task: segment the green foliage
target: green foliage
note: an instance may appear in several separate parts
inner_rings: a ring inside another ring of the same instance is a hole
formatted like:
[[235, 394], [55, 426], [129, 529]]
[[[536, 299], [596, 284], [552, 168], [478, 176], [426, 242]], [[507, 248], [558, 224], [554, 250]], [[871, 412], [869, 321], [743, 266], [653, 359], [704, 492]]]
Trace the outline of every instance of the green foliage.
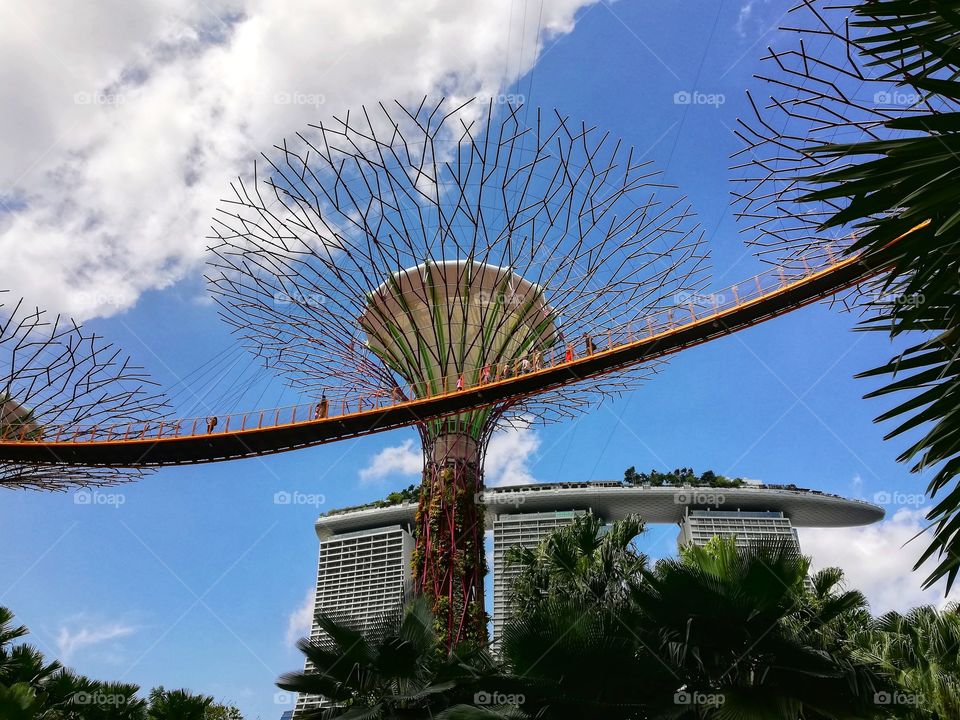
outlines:
[[638, 582], [647, 563], [647, 557], [636, 550], [632, 541], [645, 530], [640, 517], [632, 516], [615, 523], [604, 533], [603, 521], [591, 514], [576, 516], [573, 522], [548, 536], [535, 548], [509, 548], [506, 561], [521, 567], [512, 589], [511, 603], [515, 616], [533, 611], [544, 600], [559, 595], [585, 604], [598, 603], [614, 608], [622, 606]]
[[327, 639], [299, 643], [317, 672], [290, 674], [278, 682], [283, 689], [326, 696], [338, 704], [314, 718], [436, 718], [440, 720], [578, 720], [585, 717], [613, 720], [945, 720], [960, 717], [960, 618], [953, 607], [943, 612], [930, 608], [872, 618], [862, 593], [843, 588], [843, 572], [833, 567], [808, 576], [809, 562], [786, 543], [765, 543], [738, 549], [733, 539], [716, 539], [704, 547], [686, 548], [680, 558], [660, 561], [651, 569], [631, 541], [643, 527], [636, 517], [604, 534], [595, 518], [585, 514], [534, 549], [510, 554], [522, 566], [517, 591], [524, 600], [500, 637], [501, 659], [475, 649], [441, 650], [428, 601], [418, 599], [366, 632], [347, 621], [320, 615]]
[[932, 607], [918, 607], [905, 614], [891, 612], [877, 619], [865, 644], [865, 652], [879, 661], [897, 679], [905, 711], [903, 716], [912, 720], [937, 720], [960, 717], [960, 616], [957, 612], [957, 606], [953, 605], [942, 612]]
[[215, 703], [207, 708], [204, 716], [204, 720], [243, 720], [243, 716], [239, 709], [232, 705], [219, 704]]
[[[808, 178], [817, 188], [797, 202], [826, 201], [840, 208], [822, 227], [853, 225], [861, 232], [850, 252], [864, 251], [870, 261], [889, 267], [879, 287], [881, 299], [871, 305], [873, 311], [863, 327], [897, 336], [918, 334], [918, 341], [888, 362], [860, 376], [888, 377], [888, 384], [867, 397], [905, 394], [907, 398], [877, 419], [899, 421], [886, 437], [890, 438], [915, 430], [920, 436], [898, 457], [914, 471], [936, 469], [927, 491], [932, 498], [945, 491], [927, 517], [935, 523], [935, 538], [916, 566], [935, 556], [941, 561], [926, 581], [928, 586], [944, 576], [951, 586], [960, 570], [960, 354], [960, 130], [960, 80], [960, 17], [954, 3], [931, 0], [868, 0], [853, 7], [852, 25], [857, 36], [850, 52], [859, 54], [863, 64], [882, 69], [892, 85], [913, 87], [925, 100], [907, 115], [885, 122], [893, 138], [851, 143], [836, 143], [805, 149], [812, 158], [841, 159], [841, 166]], [[926, 225], [890, 244], [927, 220]]]
[[685, 485], [721, 488], [731, 488], [740, 487], [746, 483], [742, 478], [728, 478], [708, 470], [698, 476], [692, 468], [678, 468], [670, 472], [664, 473], [654, 469], [647, 473], [638, 473], [633, 465], [624, 472], [624, 481], [631, 485], [649, 485], [654, 487], [669, 486], [681, 486]]
[[430, 599], [418, 596], [397, 612], [384, 616], [374, 627], [363, 630], [351, 620], [320, 613], [317, 620], [324, 633], [319, 639], [302, 639], [297, 645], [314, 667], [314, 671], [290, 673], [280, 678], [277, 686], [289, 691], [323, 696], [337, 703], [336, 707], [313, 716], [328, 718], [433, 718], [439, 710], [473, 697], [484, 676], [490, 673], [494, 663], [486, 652], [477, 648], [455, 647], [448, 653], [443, 651], [439, 634], [435, 631]]
[[96, 681], [74, 673], [56, 661], [47, 661], [39, 651], [25, 643], [13, 644], [28, 634], [26, 626], [14, 624], [13, 612], [0, 606], [0, 720], [244, 720], [236, 707], [215, 704], [212, 698], [192, 694], [184, 690], [166, 691], [161, 686], [150, 693], [149, 702], [139, 697], [139, 686], [133, 684]]
[[417, 502], [420, 494], [420, 485], [416, 484], [412, 484], [407, 487], [398, 491], [389, 493], [383, 502], [387, 505], [395, 505], [407, 502]]
[[812, 593], [804, 585], [809, 563], [785, 545], [773, 544], [738, 550], [732, 540], [719, 540], [707, 548], [690, 548], [682, 559], [662, 561], [643, 571], [623, 603], [587, 602], [559, 584], [506, 625], [502, 640], [503, 662], [499, 675], [486, 681], [510, 702], [496, 707], [467, 703], [439, 715], [446, 719], [517, 718], [645, 720], [656, 718], [736, 720], [873, 720], [885, 716], [874, 697], [898, 690], [889, 672], [878, 659], [860, 654], [856, 640], [871, 629], [862, 594], [842, 590], [837, 570], [816, 574]]
[[205, 720], [207, 711], [213, 704], [213, 698], [209, 696], [196, 695], [184, 690], [175, 690], [167, 691], [161, 685], [151, 691], [149, 697], [149, 705], [148, 720]]

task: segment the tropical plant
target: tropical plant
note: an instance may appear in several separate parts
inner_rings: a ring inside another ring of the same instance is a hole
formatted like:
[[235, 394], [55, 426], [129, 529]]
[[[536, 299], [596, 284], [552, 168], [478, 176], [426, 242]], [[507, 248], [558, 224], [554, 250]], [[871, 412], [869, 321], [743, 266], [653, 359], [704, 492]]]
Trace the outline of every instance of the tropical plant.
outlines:
[[473, 697], [476, 688], [482, 687], [482, 679], [493, 671], [493, 661], [483, 648], [456, 646], [448, 653], [442, 650], [428, 598], [416, 597], [394, 613], [386, 613], [373, 627], [364, 629], [354, 620], [321, 612], [317, 614], [317, 623], [323, 633], [317, 638], [304, 638], [297, 645], [312, 666], [311, 670], [284, 675], [277, 683], [280, 688], [298, 693], [321, 696], [335, 705], [303, 717], [344, 718], [434, 718], [439, 710]]
[[896, 706], [901, 716], [914, 720], [943, 720], [960, 717], [960, 618], [954, 605], [942, 612], [930, 606], [921, 606], [904, 613], [891, 612], [877, 619], [866, 641], [861, 643], [865, 654], [881, 663], [896, 678], [898, 690], [884, 698], [884, 705]]
[[15, 624], [13, 612], [0, 606], [0, 720], [193, 720], [243, 720], [239, 710], [233, 706], [216, 704], [207, 696], [195, 695], [183, 690], [167, 691], [160, 687], [151, 692], [149, 702], [138, 696], [140, 688], [134, 684], [97, 681], [72, 672], [57, 661], [49, 661], [36, 649], [25, 643], [13, 644], [28, 634], [26, 626]]
[[[771, 100], [758, 128], [741, 133], [755, 162], [744, 180], [752, 189], [737, 196], [748, 201], [744, 213], [764, 235], [761, 247], [824, 252], [822, 237], [836, 231], [856, 238], [845, 252], [862, 253], [864, 262], [885, 271], [871, 289], [863, 329], [880, 331], [909, 342], [907, 349], [859, 377], [883, 378], [884, 385], [866, 397], [900, 396], [901, 402], [878, 417], [878, 421], [898, 421], [886, 438], [909, 437], [909, 445], [897, 458], [915, 472], [932, 471], [927, 491], [936, 504], [927, 515], [935, 527], [933, 542], [917, 561], [918, 568], [933, 556], [939, 560], [926, 585], [946, 577], [948, 592], [960, 569], [960, 346], [960, 16], [955, 3], [942, 0], [863, 0], [831, 15], [826, 1], [802, 0], [811, 12], [811, 29], [794, 19], [791, 36], [801, 33], [801, 42], [794, 50], [769, 55], [776, 64], [767, 80], [786, 94]], [[832, 55], [814, 46], [826, 36], [841, 43]], [[872, 105], [863, 99], [867, 87], [878, 89]], [[908, 99], [904, 103], [888, 101], [898, 95]]]
[[862, 594], [842, 589], [842, 574], [835, 570], [818, 572], [807, 587], [808, 562], [787, 544], [767, 544], [738, 549], [733, 540], [718, 540], [706, 548], [687, 548], [681, 558], [659, 561], [653, 569], [642, 571], [642, 582], [632, 584], [628, 600], [619, 604], [580, 600], [558, 585], [530, 609], [507, 622], [502, 639], [503, 664], [500, 675], [489, 679], [487, 698], [513, 700], [500, 706], [475, 703], [453, 708], [440, 716], [456, 720], [481, 720], [485, 718], [603, 718], [607, 720], [697, 719], [726, 720], [873, 720], [886, 711], [874, 701], [897, 688], [879, 660], [860, 655], [853, 639], [870, 627]]
[[233, 705], [216, 703], [207, 708], [204, 718], [204, 720], [243, 720], [243, 716], [239, 709]]
[[[809, 562], [787, 543], [771, 542], [738, 549], [732, 539], [717, 541], [711, 548], [690, 548], [682, 559], [663, 560], [645, 574], [645, 581], [634, 598], [642, 622], [635, 632], [644, 640], [645, 650], [654, 654], [675, 675], [676, 702], [690, 707], [674, 708], [674, 716], [782, 720], [818, 718], [873, 718], [876, 713], [874, 694], [892, 689], [880, 667], [858, 658], [822, 630], [837, 624], [842, 616], [861, 607], [862, 595], [832, 592], [826, 577], [822, 577], [822, 593], [819, 599], [805, 588]], [[670, 714], [669, 706], [663, 700], [657, 712]]]
[[644, 531], [644, 525], [638, 516], [630, 516], [606, 528], [599, 518], [588, 512], [574, 518], [572, 522], [546, 537], [534, 548], [509, 548], [506, 558], [507, 562], [518, 567], [519, 572], [512, 586], [511, 606], [514, 617], [533, 611], [539, 602], [552, 597], [563, 597], [583, 604], [596, 603], [618, 608], [626, 602], [647, 564], [647, 557], [636, 549], [633, 540]]
[[204, 720], [208, 709], [213, 705], [213, 698], [209, 696], [193, 694], [184, 690], [165, 690], [161, 685], [150, 691], [149, 699], [148, 720]]
[[635, 466], [631, 466], [624, 471], [624, 483], [631, 485], [649, 485], [654, 487], [691, 485], [728, 488], [741, 487], [744, 483], [743, 478], [728, 478], [722, 475], [718, 475], [710, 469], [698, 475], [692, 468], [678, 468], [670, 472], [663, 472], [653, 469], [648, 473], [644, 472], [637, 472]]
[[673, 688], [679, 687], [669, 668], [653, 654], [644, 651], [644, 638], [637, 634], [638, 622], [632, 609], [626, 606], [615, 609], [598, 602], [572, 598], [558, 593], [537, 603], [531, 610], [511, 619], [505, 626], [500, 642], [503, 664], [498, 675], [488, 678], [472, 704], [465, 704], [441, 714], [441, 718], [453, 720], [480, 720], [484, 718], [541, 718], [553, 720], [578, 720], [582, 718], [603, 718], [607, 720], [625, 720], [648, 717], [649, 710], [666, 694], [672, 701]]

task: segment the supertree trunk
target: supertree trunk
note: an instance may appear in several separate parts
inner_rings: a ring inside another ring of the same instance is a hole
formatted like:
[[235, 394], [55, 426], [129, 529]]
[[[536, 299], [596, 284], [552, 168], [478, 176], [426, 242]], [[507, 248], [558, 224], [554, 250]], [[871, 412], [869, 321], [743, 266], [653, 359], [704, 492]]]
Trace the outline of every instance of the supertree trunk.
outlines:
[[484, 515], [478, 501], [483, 485], [482, 464], [478, 443], [467, 435], [445, 434], [436, 438], [425, 452], [424, 474], [416, 520], [416, 547], [413, 558], [414, 590], [432, 599], [439, 637], [444, 647], [449, 649], [461, 643], [485, 643], [487, 639], [487, 617], [484, 609], [483, 584], [486, 568], [483, 540], [484, 532]]

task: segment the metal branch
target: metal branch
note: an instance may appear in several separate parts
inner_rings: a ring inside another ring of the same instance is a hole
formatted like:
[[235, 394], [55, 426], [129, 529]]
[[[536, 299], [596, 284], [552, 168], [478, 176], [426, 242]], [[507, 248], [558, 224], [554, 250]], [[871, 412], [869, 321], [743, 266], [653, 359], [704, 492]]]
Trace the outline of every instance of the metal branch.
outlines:
[[[48, 428], [56, 427], [61, 436], [96, 427], [159, 419], [168, 409], [163, 396], [156, 392], [155, 383], [116, 348], [74, 323], [57, 316], [52, 318], [44, 311], [26, 306], [23, 300], [4, 305], [5, 291], [0, 291], [0, 437], [44, 438]], [[99, 486], [139, 479], [152, 471], [94, 467], [60, 466], [37, 466], [0, 462], [0, 487], [64, 490], [72, 486]]]

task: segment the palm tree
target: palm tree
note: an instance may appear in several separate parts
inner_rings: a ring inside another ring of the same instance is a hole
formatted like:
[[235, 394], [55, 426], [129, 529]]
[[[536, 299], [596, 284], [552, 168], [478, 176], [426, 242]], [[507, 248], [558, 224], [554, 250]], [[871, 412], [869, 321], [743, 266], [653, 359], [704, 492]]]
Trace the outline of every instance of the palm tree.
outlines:
[[[960, 570], [960, 349], [960, 97], [960, 17], [954, 3], [937, 0], [861, 0], [849, 9], [849, 37], [842, 26], [833, 35], [844, 43], [835, 61], [814, 59], [801, 46], [791, 54], [803, 59], [801, 68], [786, 68], [778, 55], [774, 82], [790, 94], [771, 104], [772, 111], [808, 121], [807, 137], [868, 137], [858, 142], [811, 142], [792, 129], [770, 138], [777, 164], [783, 157], [786, 169], [772, 171], [788, 190], [768, 203], [774, 214], [793, 214], [790, 224], [805, 225], [807, 217], [825, 217], [814, 233], [822, 237], [832, 228], [854, 229], [858, 238], [847, 252], [863, 252], [867, 262], [888, 269], [873, 288], [880, 299], [867, 305], [868, 317], [862, 328], [916, 339], [906, 350], [859, 377], [886, 378], [886, 384], [866, 397], [906, 394], [906, 400], [878, 417], [878, 421], [898, 420], [887, 439], [920, 430], [918, 438], [898, 456], [914, 472], [935, 470], [926, 490], [932, 499], [944, 492], [927, 517], [935, 523], [934, 541], [917, 562], [918, 569], [930, 556], [940, 561], [926, 581], [927, 586], [946, 576], [948, 591]], [[865, 109], [860, 92], [866, 76], [895, 93], [915, 96], [918, 100], [898, 113], [884, 108], [867, 109], [867, 120], [857, 121]], [[819, 4], [805, 0], [814, 10], [812, 38], [831, 34]], [[858, 86], [842, 90], [838, 84], [844, 75]], [[782, 123], [771, 117], [763, 123], [771, 131]]]
[[488, 681], [508, 703], [501, 707], [477, 704], [453, 708], [440, 716], [454, 720], [481, 720], [485, 718], [604, 718], [610, 720], [696, 719], [727, 720], [834, 720], [873, 719], [879, 715], [875, 694], [893, 691], [895, 687], [879, 662], [856, 655], [852, 639], [864, 626], [865, 601], [860, 593], [842, 590], [842, 575], [833, 569], [814, 575], [812, 592], [805, 586], [809, 563], [786, 544], [774, 544], [738, 549], [732, 540], [719, 540], [706, 548], [687, 548], [681, 558], [659, 561], [653, 569], [642, 571], [640, 582], [631, 579], [629, 596], [620, 603], [585, 601], [553, 584], [551, 592], [508, 623], [502, 635], [503, 674]]
[[161, 685], [150, 691], [149, 699], [148, 720], [204, 720], [207, 709], [213, 704], [213, 697], [193, 694], [183, 689], [167, 691]]
[[385, 615], [374, 627], [364, 630], [354, 620], [319, 612], [316, 619], [323, 633], [319, 639], [300, 639], [298, 646], [312, 666], [313, 670], [286, 674], [277, 683], [280, 688], [298, 693], [322, 696], [336, 705], [306, 716], [320, 718], [434, 718], [438, 710], [473, 697], [474, 687], [482, 687], [482, 679], [493, 671], [493, 662], [483, 649], [463, 646], [455, 647], [447, 654], [439, 645], [429, 601], [417, 596], [396, 612]]
[[955, 605], [941, 612], [931, 606], [916, 607], [905, 614], [891, 612], [877, 619], [865, 648], [865, 653], [878, 660], [896, 679], [900, 688], [898, 693], [889, 697], [889, 704], [899, 706], [902, 715], [912, 720], [943, 720], [960, 717], [960, 619]]
[[[709, 549], [692, 547], [681, 560], [660, 560], [635, 598], [643, 622], [636, 632], [647, 641], [647, 647], [679, 678], [677, 701], [689, 707], [673, 716], [784, 720], [803, 718], [871, 718], [875, 716], [874, 694], [890, 688], [878, 668], [854, 660], [841, 646], [814, 637], [856, 606], [859, 597], [842, 595], [817, 600], [804, 588], [809, 563], [785, 543], [762, 544], [739, 550], [731, 539]], [[669, 707], [663, 702], [657, 711], [669, 716]]]
[[635, 548], [634, 539], [644, 531], [644, 524], [638, 516], [630, 516], [614, 523], [605, 530], [604, 522], [588, 512], [575, 518], [571, 524], [559, 529], [544, 539], [534, 548], [510, 548], [506, 561], [519, 567], [520, 571], [511, 589], [511, 602], [514, 615], [524, 615], [546, 598], [561, 596], [583, 603], [593, 602], [614, 607], [623, 606], [647, 566], [648, 558]]
[[35, 692], [27, 683], [16, 683], [10, 686], [0, 685], [0, 718], [7, 720], [35, 720], [39, 715], [40, 709]]
[[145, 720], [145, 702], [136, 697], [140, 687], [131, 684], [98, 682], [76, 674], [65, 668], [57, 661], [49, 661], [36, 649], [26, 643], [12, 644], [29, 633], [25, 625], [14, 625], [14, 614], [8, 609], [0, 606], [0, 718], [35, 718], [39, 720]]

